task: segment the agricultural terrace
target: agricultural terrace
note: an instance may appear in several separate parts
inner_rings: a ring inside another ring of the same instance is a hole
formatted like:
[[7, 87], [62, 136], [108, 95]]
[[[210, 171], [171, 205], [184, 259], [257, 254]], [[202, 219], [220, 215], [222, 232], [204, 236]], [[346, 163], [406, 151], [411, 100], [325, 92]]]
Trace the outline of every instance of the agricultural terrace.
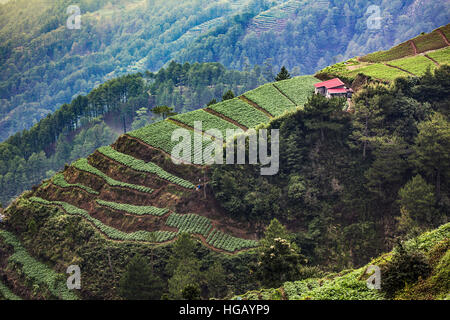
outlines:
[[121, 153], [109, 146], [105, 146], [98, 149], [97, 151], [103, 155], [128, 167], [136, 171], [149, 173], [157, 175], [160, 178], [185, 188], [194, 189], [195, 187], [192, 183], [167, 172], [157, 165], [151, 162], [146, 162], [142, 160], [138, 159], [126, 154]]
[[156, 216], [162, 216], [170, 211], [165, 208], [159, 208], [152, 206], [139, 206], [106, 201], [98, 199], [95, 201], [100, 205], [111, 209], [125, 212], [134, 215], [138, 215], [143, 216], [147, 215]]
[[297, 106], [303, 105], [307, 102], [309, 97], [314, 93], [314, 85], [320, 81], [313, 76], [299, 76], [291, 79], [280, 81], [273, 84], [277, 88], [293, 101], [294, 101]]
[[405, 42], [396, 46], [389, 50], [385, 51], [380, 51], [372, 53], [360, 58], [360, 61], [367, 62], [371, 62], [373, 63], [389, 61], [402, 58], [408, 56], [414, 55], [414, 50], [409, 42]]
[[37, 197], [31, 197], [30, 200], [37, 203], [44, 205], [57, 206], [63, 209], [67, 214], [79, 216], [83, 218], [95, 226], [100, 231], [110, 239], [120, 241], [129, 241], [150, 242], [163, 243], [171, 240], [177, 235], [173, 232], [167, 231], [157, 231], [153, 232], [143, 231], [139, 231], [131, 233], [126, 233], [104, 224], [101, 221], [90, 216], [86, 210], [79, 208], [67, 203], [59, 201], [50, 201]]
[[431, 52], [427, 53], [428, 56], [435, 60], [440, 64], [450, 64], [450, 47], [446, 47], [446, 48], [441, 49]]
[[417, 53], [422, 53], [430, 50], [434, 50], [445, 47], [447, 45], [446, 44], [442, 36], [437, 31], [433, 31], [433, 32], [427, 34], [421, 35], [417, 37], [412, 39], [411, 41], [413, 41], [417, 49]]
[[268, 123], [270, 119], [266, 114], [259, 110], [251, 106], [247, 103], [238, 98], [233, 98], [235, 99], [228, 100], [209, 106], [208, 108], [227, 117], [248, 128], [253, 128], [257, 126], [262, 123]]
[[179, 214], [173, 213], [167, 218], [166, 225], [177, 228], [179, 229], [179, 233], [185, 233], [198, 234], [202, 235], [206, 238], [212, 228], [212, 222], [207, 218], [199, 215], [193, 214]]
[[[163, 120], [149, 125], [134, 131], [126, 133], [130, 136], [141, 140], [151, 146], [158, 149], [162, 150], [170, 155], [173, 149], [179, 142], [177, 141], [172, 141], [172, 134], [174, 130], [180, 129], [180, 127], [174, 123], [167, 120]], [[203, 150], [213, 141], [209, 138], [204, 135], [202, 143], [203, 143], [202, 148]], [[191, 134], [191, 145], [194, 146], [194, 136], [195, 135]], [[192, 148], [192, 158], [196, 157], [195, 156], [195, 150], [196, 149]]]
[[149, 188], [149, 187], [122, 182], [111, 178], [98, 169], [89, 164], [88, 159], [82, 158], [73, 163], [72, 166], [77, 169], [86, 172], [90, 173], [99, 177], [105, 180], [108, 185], [114, 187], [120, 187], [133, 189], [145, 193], [152, 193], [153, 189]]
[[411, 75], [401, 70], [378, 63], [377, 64], [373, 64], [365, 66], [355, 69], [347, 74], [354, 77], [359, 73], [361, 73], [374, 78], [379, 79], [392, 81], [398, 77], [407, 77]]
[[82, 189], [91, 194], [97, 195], [100, 193], [87, 186], [78, 183], [76, 184], [69, 184], [65, 179], [64, 174], [60, 173], [57, 173], [52, 179], [52, 183], [57, 186], [63, 188], [71, 188], [76, 187]]
[[4, 283], [0, 281], [0, 298], [2, 298], [6, 300], [15, 301], [22, 300], [22, 299], [13, 293]]
[[194, 121], [202, 121], [202, 131], [205, 132], [211, 129], [217, 129], [221, 131], [222, 137], [226, 137], [226, 129], [236, 130], [240, 128], [234, 124], [214, 115], [209, 113], [202, 109], [182, 114], [177, 115], [169, 118], [175, 120], [191, 127], [194, 127]]
[[258, 246], [258, 242], [254, 240], [250, 240], [238, 238], [228, 235], [217, 229], [214, 229], [209, 235], [206, 240], [208, 244], [216, 248], [231, 252], [234, 252], [240, 250], [254, 248]]
[[287, 110], [291, 109], [295, 107], [294, 103], [292, 102], [279, 91], [275, 88], [273, 84], [267, 84], [248, 92], [243, 95], [249, 99], [268, 112], [273, 116], [278, 116], [282, 114]]
[[[44, 264], [31, 257], [14, 234], [0, 229], [0, 238], [7, 244], [13, 247], [14, 252], [8, 259], [8, 263], [14, 264], [19, 266], [26, 278], [30, 279], [34, 285], [41, 286], [45, 286], [54, 297], [65, 300], [77, 300], [78, 298], [73, 291], [68, 290], [66, 283], [66, 277], [59, 274]], [[0, 288], [3, 295], [5, 290]]]

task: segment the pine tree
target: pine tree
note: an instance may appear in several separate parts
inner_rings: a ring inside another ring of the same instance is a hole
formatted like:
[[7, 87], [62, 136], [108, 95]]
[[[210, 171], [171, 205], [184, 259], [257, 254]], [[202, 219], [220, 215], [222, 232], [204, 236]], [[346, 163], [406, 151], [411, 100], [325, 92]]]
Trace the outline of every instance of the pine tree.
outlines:
[[119, 292], [122, 297], [129, 300], [155, 300], [160, 299], [162, 292], [163, 284], [159, 277], [155, 276], [151, 271], [150, 267], [145, 258], [140, 255], [136, 255], [130, 262], [127, 267], [125, 272], [119, 282]]
[[233, 90], [229, 90], [223, 95], [222, 100], [223, 101], [230, 100], [234, 98], [235, 96], [233, 92], [231, 91]]
[[280, 81], [290, 79], [291, 77], [287, 69], [283, 66], [278, 74], [275, 79], [276, 81]]

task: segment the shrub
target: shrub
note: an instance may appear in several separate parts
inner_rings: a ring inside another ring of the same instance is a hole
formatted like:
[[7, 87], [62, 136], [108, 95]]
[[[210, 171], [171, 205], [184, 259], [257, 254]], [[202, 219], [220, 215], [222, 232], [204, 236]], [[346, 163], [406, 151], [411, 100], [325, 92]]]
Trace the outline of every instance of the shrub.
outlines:
[[382, 289], [388, 297], [393, 297], [397, 291], [402, 289], [407, 285], [415, 283], [420, 277], [425, 278], [431, 273], [431, 268], [425, 256], [419, 251], [413, 248], [406, 250], [401, 243], [398, 247], [393, 256], [392, 260], [388, 262], [382, 271], [381, 281]]

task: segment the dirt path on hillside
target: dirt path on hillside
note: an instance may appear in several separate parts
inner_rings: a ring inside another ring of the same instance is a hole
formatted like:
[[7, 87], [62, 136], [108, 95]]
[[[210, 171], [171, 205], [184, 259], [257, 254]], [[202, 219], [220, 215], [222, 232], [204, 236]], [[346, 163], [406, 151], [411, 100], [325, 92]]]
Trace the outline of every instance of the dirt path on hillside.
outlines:
[[189, 130], [197, 133], [203, 135], [212, 139], [217, 139], [217, 137], [211, 135], [204, 132], [205, 131], [200, 131], [191, 126], [181, 122], [175, 119], [170, 118], [166, 120], [168, 120], [176, 125]]
[[277, 84], [273, 84], [274, 87], [285, 97], [296, 106], [297, 106], [297, 103], [294, 101], [282, 91], [280, 90], [282, 89], [278, 88], [279, 87], [275, 85]]
[[447, 45], [448, 46], [450, 46], [450, 43], [446, 36], [442, 31], [443, 30], [438, 29], [437, 32], [440, 34], [444, 41]]
[[413, 40], [410, 40], [409, 42], [413, 50], [415, 56], [416, 54], [417, 56], [418, 52], [417, 48]]
[[425, 57], [432, 61], [436, 66], [440, 66], [440, 64], [435, 60], [428, 55], [426, 54], [424, 54], [424, 58]]
[[179, 159], [173, 158], [172, 155], [161, 149], [156, 147], [152, 146], [144, 141], [138, 138], [125, 134], [126, 138], [137, 142], [150, 149], [155, 150], [160, 152], [169, 158], [175, 159], [179, 161], [185, 165], [193, 166], [200, 169], [203, 169], [205, 166], [200, 165], [192, 163], [183, 163], [183, 161]]
[[213, 115], [233, 124], [245, 131], [249, 130], [248, 129], [247, 127], [228, 117], [214, 110], [207, 108], [203, 109], [203, 110]]
[[250, 105], [262, 112], [266, 114], [269, 118], [273, 118], [274, 116], [254, 102], [248, 98], [244, 95], [240, 95], [239, 98]]
[[389, 67], [394, 68], [395, 68], [402, 71], [407, 73], [415, 77], [416, 77], [416, 75], [406, 70], [399, 67], [395, 66], [385, 63], [383, 64]]

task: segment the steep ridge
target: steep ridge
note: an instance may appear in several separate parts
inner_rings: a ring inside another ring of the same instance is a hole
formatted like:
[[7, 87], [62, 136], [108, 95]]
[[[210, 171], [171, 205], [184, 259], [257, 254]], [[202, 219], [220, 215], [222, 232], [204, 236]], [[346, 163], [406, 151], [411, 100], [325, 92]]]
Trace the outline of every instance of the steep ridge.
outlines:
[[[211, 194], [196, 190], [196, 185], [200, 179], [202, 187], [208, 182], [202, 180], [207, 166], [197, 165], [174, 165], [169, 157], [175, 143], [170, 139], [173, 131], [182, 128], [192, 128], [195, 121], [202, 121], [202, 132], [215, 128], [222, 132], [225, 138], [226, 129], [240, 129], [232, 122], [237, 122], [248, 128], [256, 127], [259, 123], [267, 123], [269, 119], [264, 113], [237, 98], [210, 106], [217, 114], [200, 110], [178, 115], [121, 136], [112, 146], [100, 148], [86, 159], [79, 159], [71, 165], [35, 190], [29, 200], [48, 206], [56, 206], [68, 214], [73, 214], [84, 218], [109, 239], [115, 240], [166, 243], [176, 238], [176, 234], [186, 231], [195, 234], [212, 249], [222, 252], [234, 253], [244, 249], [255, 247], [254, 235], [247, 235], [220, 219], [221, 210], [213, 202]], [[260, 107], [276, 116], [297, 106], [292, 101], [297, 101], [300, 106], [312, 92], [312, 84], [318, 81], [312, 77], [306, 76], [284, 81], [281, 85], [286, 91], [270, 84], [246, 93], [250, 97], [258, 102]], [[201, 227], [196, 225], [206, 218], [211, 227], [207, 232], [195, 232]], [[156, 235], [156, 241], [152, 241], [147, 231], [161, 233]], [[183, 216], [200, 218], [183, 220]], [[293, 92], [301, 92], [301, 100]], [[207, 146], [208, 142], [203, 142], [203, 149]], [[150, 214], [157, 211], [161, 214]]]

